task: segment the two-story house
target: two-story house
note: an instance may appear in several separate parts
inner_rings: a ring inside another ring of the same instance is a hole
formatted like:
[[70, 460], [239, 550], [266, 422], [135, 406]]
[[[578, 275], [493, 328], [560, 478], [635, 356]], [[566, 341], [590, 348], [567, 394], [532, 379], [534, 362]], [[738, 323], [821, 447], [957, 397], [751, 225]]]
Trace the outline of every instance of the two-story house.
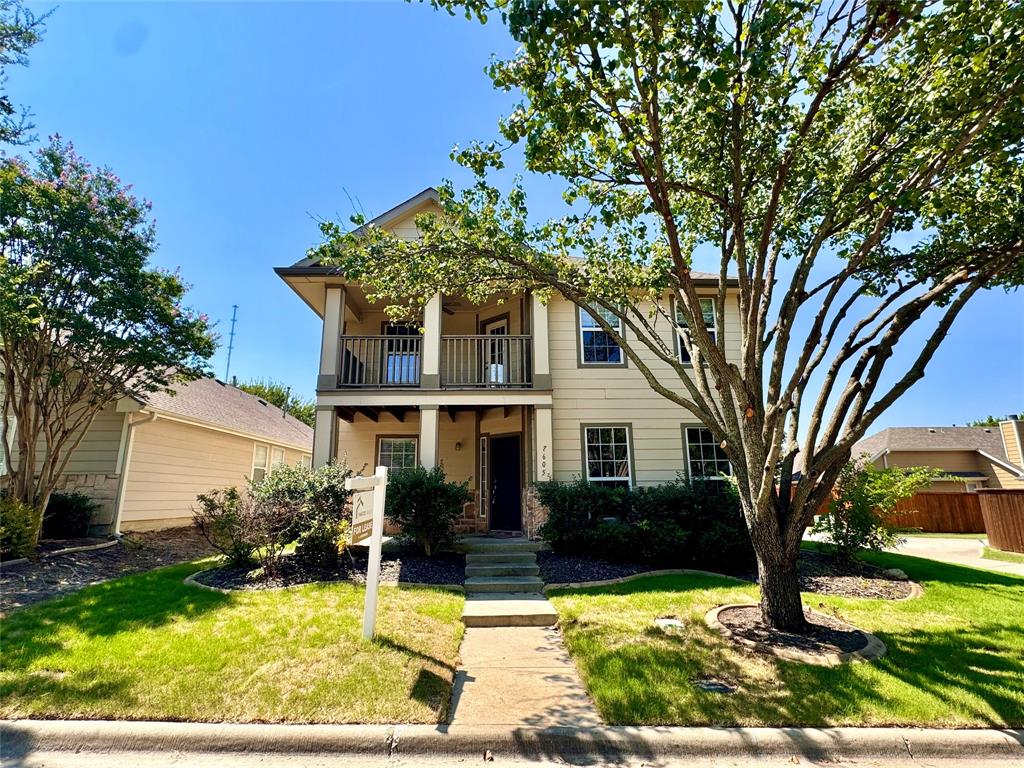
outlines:
[[[442, 466], [450, 479], [468, 481], [477, 501], [466, 509], [461, 531], [534, 531], [529, 485], [537, 480], [586, 478], [590, 482], [623, 485], [654, 485], [675, 479], [679, 473], [695, 477], [719, 477], [731, 469], [716, 442], [691, 414], [656, 394], [615, 343], [584, 310], [557, 296], [545, 304], [533, 295], [508, 295], [483, 306], [474, 306], [461, 297], [437, 294], [428, 300], [422, 316], [407, 324], [389, 322], [382, 305], [370, 302], [361, 286], [346, 280], [336, 269], [307, 259], [275, 271], [323, 321], [313, 459], [316, 466], [337, 457], [357, 470], [383, 464], [394, 471], [411, 465]], [[416, 236], [415, 216], [439, 209], [436, 190], [427, 189], [370, 222], [401, 235]], [[728, 356], [738, 356], [738, 303], [730, 290], [724, 328], [712, 329], [723, 335]], [[718, 283], [714, 274], [697, 277], [698, 289], [707, 294], [705, 314], [713, 328]], [[651, 365], [667, 383], [682, 386], [672, 369], [650, 353]], [[683, 357], [676, 327], [663, 322], [666, 341]]]

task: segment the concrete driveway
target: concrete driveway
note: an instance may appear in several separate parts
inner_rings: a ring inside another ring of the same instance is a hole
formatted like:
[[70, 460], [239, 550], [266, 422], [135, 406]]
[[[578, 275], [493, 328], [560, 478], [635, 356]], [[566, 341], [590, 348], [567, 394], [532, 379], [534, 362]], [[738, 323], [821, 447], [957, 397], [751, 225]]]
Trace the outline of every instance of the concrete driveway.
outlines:
[[907, 543], [895, 550], [903, 554], [1010, 574], [1024, 576], [1024, 564], [1006, 562], [982, 558], [984, 538], [979, 535], [979, 539], [918, 537], [907, 537]]

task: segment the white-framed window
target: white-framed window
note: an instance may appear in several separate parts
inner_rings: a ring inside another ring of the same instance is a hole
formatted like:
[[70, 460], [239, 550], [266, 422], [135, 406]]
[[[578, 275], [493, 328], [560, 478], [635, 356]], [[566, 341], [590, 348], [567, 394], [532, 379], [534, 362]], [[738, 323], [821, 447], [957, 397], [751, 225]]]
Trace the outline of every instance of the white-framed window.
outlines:
[[703, 427], [684, 427], [684, 433], [685, 449], [688, 475], [691, 479], [700, 480], [719, 480], [726, 476], [732, 476], [731, 464], [710, 430]]
[[272, 447], [271, 452], [270, 467], [272, 471], [278, 467], [285, 465], [285, 449], [278, 447]]
[[588, 482], [619, 487], [632, 487], [632, 465], [630, 431], [630, 425], [605, 425], [601, 426], [585, 426], [583, 430], [584, 452], [584, 471]]
[[[625, 365], [625, 358], [622, 350], [610, 334], [603, 330], [599, 322], [581, 306], [578, 310], [580, 341], [580, 361], [582, 365]], [[623, 332], [621, 319], [607, 310], [596, 308], [602, 318], [622, 336]]]
[[254, 447], [251, 475], [251, 479], [256, 482], [262, 481], [266, 476], [269, 468], [270, 450], [268, 445], [256, 443]]
[[417, 466], [417, 447], [418, 441], [416, 437], [383, 437], [379, 438], [377, 465], [387, 467], [390, 473]]
[[[677, 332], [676, 343], [680, 361], [688, 364], [691, 360], [681, 335], [686, 332], [687, 324], [682, 314], [680, 305], [678, 301], [673, 301], [674, 313]], [[714, 298], [699, 298], [703, 319], [712, 341], [717, 343], [717, 332], [715, 306]]]
[[312, 465], [312, 458], [310, 454], [302, 454], [299, 461], [300, 467], [307, 470], [311, 469]]

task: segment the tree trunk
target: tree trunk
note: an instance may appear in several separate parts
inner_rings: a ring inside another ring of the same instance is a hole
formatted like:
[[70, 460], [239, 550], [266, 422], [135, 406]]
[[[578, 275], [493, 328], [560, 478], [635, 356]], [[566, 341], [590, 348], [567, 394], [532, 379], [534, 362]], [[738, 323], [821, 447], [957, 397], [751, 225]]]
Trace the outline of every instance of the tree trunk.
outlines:
[[781, 557], [768, 559], [758, 552], [758, 567], [761, 596], [760, 604], [762, 612], [763, 621], [774, 629], [797, 633], [806, 633], [809, 627], [804, 615], [797, 572], [795, 555], [791, 557], [780, 551], [777, 552]]

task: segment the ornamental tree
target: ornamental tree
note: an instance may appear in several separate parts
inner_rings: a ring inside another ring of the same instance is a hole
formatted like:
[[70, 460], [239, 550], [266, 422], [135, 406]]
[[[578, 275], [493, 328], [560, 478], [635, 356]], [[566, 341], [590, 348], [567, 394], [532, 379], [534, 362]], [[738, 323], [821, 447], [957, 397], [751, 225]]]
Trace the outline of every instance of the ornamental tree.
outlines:
[[[1024, 171], [1022, 167], [1024, 6], [1007, 0], [923, 2], [757, 0], [596, 2], [581, 6], [532, 0], [436, 0], [436, 5], [482, 19], [497, 11], [520, 48], [512, 59], [489, 65], [495, 87], [522, 95], [522, 102], [500, 123], [501, 143], [475, 144], [452, 155], [479, 175], [474, 187], [458, 195], [449, 184], [442, 189], [443, 218], [420, 217], [421, 239], [407, 242], [371, 226], [350, 230], [327, 222], [318, 255], [396, 306], [415, 304], [437, 289], [481, 300], [503, 289], [557, 292], [596, 317], [656, 392], [695, 415], [712, 431], [730, 461], [758, 560], [763, 620], [780, 630], [805, 631], [796, 567], [802, 535], [869, 426], [919, 379], [965, 304], [982, 289], [1018, 287], [1024, 279]], [[522, 145], [527, 170], [563, 178], [570, 215], [538, 223], [529, 218], [521, 186], [502, 195], [488, 180], [512, 145]], [[723, 328], [728, 276], [736, 279], [739, 357], [726, 356], [724, 334], [709, 335], [691, 272], [696, 257], [717, 261], [716, 327]], [[684, 365], [658, 330], [673, 326], [694, 365]], [[927, 327], [922, 342], [900, 342], [917, 327]], [[624, 334], [606, 322], [598, 308], [622, 320]], [[659, 378], [648, 363], [652, 355], [672, 379]]]
[[6, 493], [36, 509], [35, 534], [52, 490], [97, 413], [120, 398], [171, 389], [174, 383], [200, 377], [215, 345], [206, 317], [182, 306], [186, 288], [177, 275], [146, 266], [156, 244], [148, 203], [136, 199], [110, 170], [93, 168], [56, 136], [35, 154], [34, 169], [18, 158], [0, 160], [0, 371], [0, 436]]
[[290, 414], [300, 421], [312, 427], [315, 420], [315, 403], [292, 394], [290, 387], [280, 382], [269, 379], [254, 379], [248, 382], [239, 384], [238, 388], [248, 393], [259, 397]]

